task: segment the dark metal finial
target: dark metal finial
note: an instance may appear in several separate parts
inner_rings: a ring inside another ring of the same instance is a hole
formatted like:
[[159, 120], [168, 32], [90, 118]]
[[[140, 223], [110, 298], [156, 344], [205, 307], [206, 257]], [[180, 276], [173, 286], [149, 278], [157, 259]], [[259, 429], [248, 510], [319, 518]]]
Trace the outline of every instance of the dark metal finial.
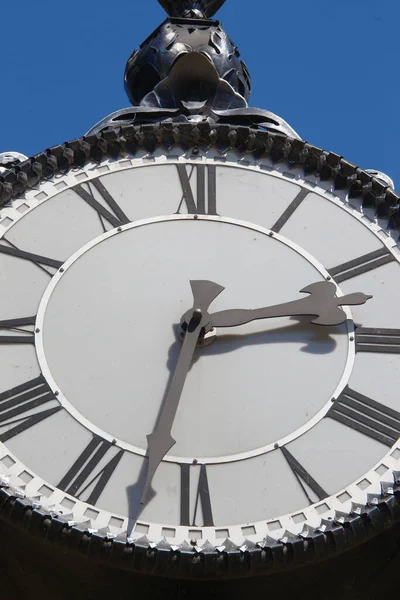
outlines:
[[211, 18], [227, 0], [157, 0], [168, 14], [168, 18], [132, 54], [127, 63], [125, 73], [125, 88], [134, 108], [118, 111], [97, 124], [89, 133], [96, 132], [115, 125], [149, 123], [163, 121], [224, 123], [247, 126], [264, 129], [297, 138], [296, 132], [284, 121], [268, 111], [249, 108], [247, 104], [250, 94], [251, 84], [250, 75], [237, 47], [224, 30], [219, 22]]
[[210, 18], [216, 13], [226, 0], [158, 0], [170, 17], [199, 18]]

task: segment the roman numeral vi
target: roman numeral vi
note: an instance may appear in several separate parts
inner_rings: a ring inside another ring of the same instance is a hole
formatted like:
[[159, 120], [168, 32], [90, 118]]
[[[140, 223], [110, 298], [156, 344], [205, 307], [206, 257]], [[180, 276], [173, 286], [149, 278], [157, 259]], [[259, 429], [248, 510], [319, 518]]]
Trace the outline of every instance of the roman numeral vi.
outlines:
[[[181, 465], [181, 526], [214, 526], [211, 502], [209, 486], [207, 474], [206, 465], [193, 466], [186, 464]], [[197, 490], [193, 499], [191, 496], [191, 471], [194, 472], [194, 470], [200, 470]], [[203, 521], [201, 525], [196, 522], [198, 515], [200, 504], [202, 509]]]

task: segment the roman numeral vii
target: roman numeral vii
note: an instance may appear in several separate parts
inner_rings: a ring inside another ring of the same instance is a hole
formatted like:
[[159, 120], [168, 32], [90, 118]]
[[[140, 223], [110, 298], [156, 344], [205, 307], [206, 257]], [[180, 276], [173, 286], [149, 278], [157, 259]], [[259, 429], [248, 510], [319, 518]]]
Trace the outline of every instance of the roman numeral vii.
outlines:
[[61, 481], [57, 487], [67, 493], [81, 500], [90, 504], [96, 504], [108, 483], [119, 463], [124, 453], [124, 450], [119, 450], [110, 442], [103, 439], [99, 435], [94, 435], [91, 441], [81, 454]]

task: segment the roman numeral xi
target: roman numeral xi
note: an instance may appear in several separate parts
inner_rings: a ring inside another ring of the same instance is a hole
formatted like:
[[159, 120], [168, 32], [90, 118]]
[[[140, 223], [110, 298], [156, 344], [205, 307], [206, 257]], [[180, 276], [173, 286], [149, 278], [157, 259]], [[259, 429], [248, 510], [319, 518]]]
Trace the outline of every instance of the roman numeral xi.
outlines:
[[[113, 227], [119, 227], [130, 222], [129, 218], [126, 215], [110, 193], [100, 180], [95, 179], [87, 184], [87, 189], [82, 186], [84, 185], [78, 185], [73, 188], [78, 195], [98, 213], [100, 220], [104, 219]], [[94, 197], [93, 187], [97, 192], [104, 203], [104, 205]]]

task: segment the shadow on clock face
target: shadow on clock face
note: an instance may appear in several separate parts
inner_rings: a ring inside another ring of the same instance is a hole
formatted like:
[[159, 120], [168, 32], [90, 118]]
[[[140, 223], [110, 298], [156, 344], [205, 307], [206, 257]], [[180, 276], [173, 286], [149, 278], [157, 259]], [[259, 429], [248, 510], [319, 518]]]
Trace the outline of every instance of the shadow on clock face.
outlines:
[[[220, 332], [212, 344], [203, 348], [199, 348], [196, 352], [192, 364], [193, 364], [203, 355], [216, 355], [236, 351], [239, 347], [272, 344], [290, 344], [297, 343], [304, 340], [304, 345], [300, 351], [312, 354], [327, 354], [333, 352], [337, 345], [337, 341], [331, 336], [341, 331], [346, 334], [347, 330], [345, 326], [323, 327], [311, 324], [309, 319], [305, 317], [293, 317], [289, 320], [293, 322], [290, 326], [279, 327], [265, 331], [256, 331], [251, 333], [241, 334], [233, 334]], [[174, 344], [170, 350], [170, 361], [168, 361], [168, 368], [173, 370], [179, 353], [179, 348]]]
[[[290, 319], [291, 324], [263, 331], [259, 331], [243, 334], [235, 334], [219, 332], [212, 344], [196, 349], [192, 363], [192, 367], [201, 357], [219, 355], [233, 352], [241, 347], [271, 344], [282, 344], [305, 343], [299, 350], [303, 352], [318, 355], [333, 353], [338, 344], [333, 336], [339, 333], [348, 334], [346, 325], [331, 327], [322, 327], [310, 324], [310, 319], [306, 317], [294, 317]], [[144, 506], [140, 504], [145, 484], [148, 462], [144, 461], [136, 482], [127, 488], [127, 492], [129, 507], [129, 515], [128, 538], [133, 532], [136, 524], [145, 508], [156, 495], [151, 487]], [[164, 395], [160, 405], [156, 423], [159, 419], [163, 409], [167, 394], [178, 360], [182, 346], [182, 342], [177, 333], [179, 325], [175, 325], [173, 329], [176, 336], [174, 343], [169, 347], [167, 362], [169, 376]]]

